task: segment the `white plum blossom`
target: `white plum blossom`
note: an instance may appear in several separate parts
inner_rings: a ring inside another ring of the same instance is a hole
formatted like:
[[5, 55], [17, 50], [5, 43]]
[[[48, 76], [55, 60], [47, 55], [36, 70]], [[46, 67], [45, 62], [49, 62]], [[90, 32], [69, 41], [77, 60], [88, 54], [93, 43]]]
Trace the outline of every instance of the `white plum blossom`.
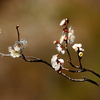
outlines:
[[79, 48], [79, 51], [84, 51], [83, 47], [82, 49], [82, 44], [78, 43], [80, 44], [75, 44], [71, 47], [76, 51], [78, 51]]
[[68, 22], [68, 18], [66, 18], [62, 20], [59, 25], [62, 26], [66, 26]]
[[56, 51], [63, 53], [61, 54], [65, 54], [65, 49], [64, 51], [65, 48], [57, 41], [52, 42], [57, 45], [56, 49], [58, 50]]
[[64, 26], [66, 24], [66, 20], [64, 19], [60, 22], [60, 26]]
[[21, 43], [23, 44], [23, 50], [27, 45], [27, 41], [25, 39], [21, 39], [20, 42]]
[[53, 55], [51, 59], [52, 68], [56, 69], [55, 70], [55, 71], [59, 71], [61, 68], [61, 66], [62, 68], [64, 64], [64, 60], [63, 59], [59, 59], [58, 54], [54, 55]]
[[64, 60], [62, 59], [58, 59], [59, 62], [62, 67], [64, 66]]
[[62, 54], [66, 54], [65, 53], [64, 47], [60, 44], [57, 44], [56, 50], [57, 48], [58, 52], [61, 52]]
[[14, 48], [13, 49], [10, 45], [8, 48], [9, 53], [10, 51], [10, 56], [14, 58], [19, 57], [21, 56], [21, 52], [19, 51], [15, 51]]
[[27, 45], [27, 41], [24, 39], [19, 40], [21, 41], [16, 41], [13, 47], [9, 46], [8, 49], [9, 53], [10, 51], [10, 56], [14, 58], [19, 57], [21, 56], [22, 52], [22, 51]]
[[60, 44], [62, 44], [66, 36], [66, 34], [62, 34], [60, 38]]
[[51, 59], [51, 63], [56, 62], [58, 58], [58, 54], [54, 55], [53, 55]]
[[19, 52], [19, 51], [23, 49], [22, 43], [19, 42], [21, 41], [16, 41], [14, 47], [13, 45], [14, 50]]
[[58, 58], [58, 54], [54, 55], [53, 55], [51, 59], [52, 68], [56, 69], [54, 70], [56, 71], [60, 69], [60, 63], [57, 63]]
[[66, 31], [67, 30], [63, 29], [62, 34], [60, 38], [60, 44], [62, 44], [66, 36]]
[[61, 66], [60, 68], [60, 63], [55, 62], [53, 63], [52, 64], [52, 68], [56, 69], [54, 70], [56, 71], [60, 70]]
[[68, 31], [68, 43], [72, 44], [73, 43], [74, 43], [75, 38], [74, 31], [72, 27], [73, 26], [71, 26]]

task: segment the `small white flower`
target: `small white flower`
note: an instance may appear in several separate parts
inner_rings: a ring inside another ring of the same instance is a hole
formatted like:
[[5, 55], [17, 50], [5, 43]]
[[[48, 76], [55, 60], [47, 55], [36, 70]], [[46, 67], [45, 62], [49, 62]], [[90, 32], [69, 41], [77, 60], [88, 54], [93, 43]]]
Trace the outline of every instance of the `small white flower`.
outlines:
[[56, 71], [60, 70], [61, 66], [60, 67], [60, 63], [55, 62], [53, 63], [52, 64], [52, 68], [56, 69], [54, 70]]
[[59, 62], [62, 67], [64, 66], [64, 60], [62, 59], [58, 59]]
[[19, 40], [21, 41], [16, 41], [12, 49], [11, 45], [9, 48], [8, 46], [8, 52], [9, 50], [10, 54], [13, 58], [20, 57], [22, 53], [22, 51], [27, 45], [27, 41], [23, 39]]
[[23, 46], [20, 42], [21, 41], [16, 41], [14, 46], [13, 46], [15, 51], [20, 51], [21, 50]]
[[58, 52], [61, 52], [62, 54], [66, 54], [65, 53], [64, 47], [60, 44], [57, 44], [56, 50], [57, 48]]
[[58, 54], [54, 55], [53, 55], [51, 59], [52, 68], [56, 69], [54, 70], [56, 71], [60, 70], [61, 66], [62, 68], [64, 64], [64, 60], [63, 59], [59, 59]]
[[62, 44], [66, 36], [66, 34], [62, 34], [60, 38], [60, 44]]
[[68, 39], [68, 43], [72, 44], [72, 42], [73, 44], [75, 39], [74, 30], [72, 28], [72, 27], [69, 28]]
[[15, 51], [11, 46], [7, 48], [9, 49], [7, 50], [11, 53], [9, 54], [14, 58], [22, 56], [21, 55], [21, 53], [17, 51]]
[[25, 39], [21, 39], [20, 42], [21, 43], [22, 43], [24, 49], [27, 45], [27, 41]]
[[65, 48], [57, 41], [52, 42], [57, 45], [56, 49], [58, 50], [56, 51], [63, 53], [61, 54], [65, 54], [65, 49], [64, 51]]
[[58, 58], [58, 54], [54, 55], [53, 55], [51, 59], [52, 68], [56, 69], [54, 70], [56, 71], [60, 69], [60, 63], [57, 63]]
[[66, 26], [68, 22], [68, 18], [63, 19], [60, 23], [60, 26]]
[[84, 49], [80, 47], [82, 47], [82, 44], [75, 44], [71, 47], [76, 51], [78, 51], [78, 47], [79, 49], [79, 51], [84, 51]]
[[73, 34], [74, 34], [74, 31], [71, 25], [69, 28], [69, 32]]
[[58, 58], [58, 54], [54, 55], [53, 55], [51, 59], [51, 63], [56, 62]]
[[60, 26], [64, 26], [66, 24], [66, 20], [64, 19], [60, 22]]

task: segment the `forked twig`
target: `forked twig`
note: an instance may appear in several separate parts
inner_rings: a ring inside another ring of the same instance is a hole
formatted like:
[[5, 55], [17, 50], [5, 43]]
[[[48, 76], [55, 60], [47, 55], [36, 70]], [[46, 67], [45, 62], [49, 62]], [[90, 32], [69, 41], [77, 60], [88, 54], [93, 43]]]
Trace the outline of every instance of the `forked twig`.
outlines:
[[58, 73], [60, 74], [66, 78], [72, 81], [77, 82], [83, 82], [87, 81], [91, 83], [100, 87], [100, 84], [99, 84], [96, 82], [90, 79], [83, 77], [83, 79], [74, 79], [70, 77], [63, 73]]

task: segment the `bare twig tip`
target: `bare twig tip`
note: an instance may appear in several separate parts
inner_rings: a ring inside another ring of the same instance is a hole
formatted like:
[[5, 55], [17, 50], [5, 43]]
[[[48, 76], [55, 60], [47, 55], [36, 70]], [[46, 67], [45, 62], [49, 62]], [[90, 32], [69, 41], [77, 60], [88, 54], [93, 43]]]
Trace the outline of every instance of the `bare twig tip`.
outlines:
[[20, 27], [18, 26], [20, 25], [16, 25], [16, 28]]

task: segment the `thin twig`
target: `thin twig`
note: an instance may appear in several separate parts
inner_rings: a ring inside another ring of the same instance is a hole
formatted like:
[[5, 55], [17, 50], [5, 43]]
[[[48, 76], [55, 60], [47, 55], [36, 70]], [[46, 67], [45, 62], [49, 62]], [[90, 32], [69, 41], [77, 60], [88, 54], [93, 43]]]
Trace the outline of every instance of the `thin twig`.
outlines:
[[[24, 56], [22, 53], [22, 59], [23, 59], [28, 62], [41, 62], [46, 64], [50, 66], [51, 67], [53, 66], [49, 63], [39, 58], [31, 56]], [[62, 67], [62, 69], [73, 73], [77, 73], [75, 72], [79, 73], [88, 71], [92, 73], [100, 78], [100, 75], [90, 69], [86, 69], [84, 68], [81, 70], [71, 70], [64, 67]], [[80, 67], [76, 66], [75, 66], [70, 62], [73, 67], [78, 68]], [[28, 60], [30, 59], [35, 59], [33, 60]], [[29, 59], [26, 59], [27, 58]]]
[[[21, 56], [23, 60], [25, 60], [27, 62], [41, 62], [46, 64], [51, 67], [52, 67], [52, 65], [45, 61], [39, 58], [38, 58], [31, 56], [24, 56], [24, 54], [21, 55], [23, 56]], [[30, 58], [35, 60], [30, 60], [25, 58]]]
[[84, 78], [84, 80], [96, 85], [100, 87], [100, 84], [99, 84], [96, 82], [90, 79]]
[[1, 57], [10, 57], [10, 54], [8, 54], [0, 53]]
[[19, 28], [18, 30], [19, 26], [18, 24], [16, 27], [16, 28], [18, 36], [18, 41], [20, 41], [20, 37]]
[[84, 78], [82, 79], [74, 79], [70, 77], [63, 73], [59, 73], [59, 74], [72, 81], [77, 82], [83, 82], [87, 81], [95, 85], [100, 87], [100, 84], [99, 84], [96, 82], [90, 79], [82, 77]]
[[59, 73], [59, 74], [72, 81], [77, 82], [84, 82], [86, 80], [82, 79], [74, 79], [70, 77], [63, 73]]
[[79, 66], [75, 66], [70, 60], [67, 60], [72, 67], [75, 68], [80, 69], [80, 67]]
[[79, 56], [79, 51], [80, 53], [79, 49], [79, 47], [77, 53], [77, 54], [79, 62], [80, 67], [79, 67], [82, 71], [82, 65], [81, 61], [82, 57]]

